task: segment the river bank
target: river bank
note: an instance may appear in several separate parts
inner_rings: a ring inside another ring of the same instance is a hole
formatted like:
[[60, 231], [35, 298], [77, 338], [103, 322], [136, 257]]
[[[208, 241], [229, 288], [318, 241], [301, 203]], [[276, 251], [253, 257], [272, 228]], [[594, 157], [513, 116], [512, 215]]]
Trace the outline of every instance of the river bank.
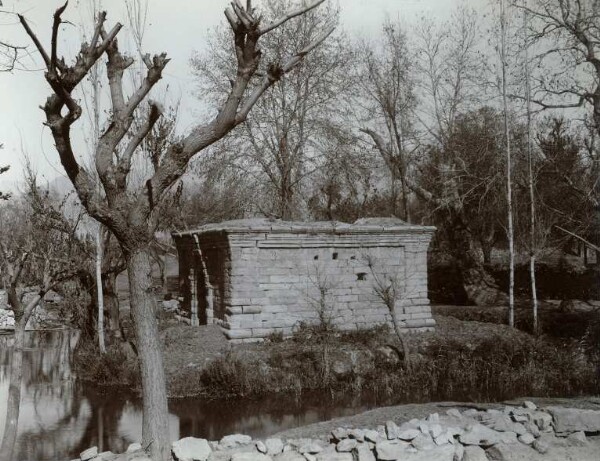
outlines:
[[[244, 434], [230, 434], [217, 441], [189, 437], [173, 442], [172, 449], [173, 460], [182, 461], [387, 461], [487, 461], [531, 460], [560, 461], [570, 460], [587, 461], [596, 460], [600, 444], [600, 411], [586, 407], [600, 407], [600, 399], [581, 399], [568, 406], [547, 405], [539, 408], [533, 401], [500, 405], [442, 403], [381, 408], [347, 418], [328, 421], [315, 426], [302, 427], [257, 441]], [[98, 447], [92, 447], [80, 454], [80, 461], [148, 461], [140, 444], [132, 444], [123, 456], [108, 452], [98, 453]], [[427, 414], [432, 408], [440, 410]], [[415, 411], [421, 415], [414, 418]]]
[[[356, 332], [321, 331], [317, 328], [300, 328], [292, 338], [285, 340], [275, 337], [263, 343], [236, 345], [229, 344], [215, 326], [191, 327], [165, 323], [161, 334], [164, 344], [170, 397], [176, 398], [199, 396], [206, 398], [255, 398], [276, 393], [300, 394], [311, 390], [325, 390], [331, 392], [371, 393], [392, 398], [391, 403], [399, 403], [456, 400], [461, 401], [500, 401], [526, 395], [541, 397], [560, 397], [596, 394], [600, 392], [597, 356], [584, 343], [585, 324], [578, 325], [581, 335], [553, 337], [547, 334], [537, 336], [490, 321], [460, 320], [454, 311], [447, 315], [434, 315], [437, 323], [435, 332], [407, 336], [413, 366], [410, 372], [399, 356], [397, 339], [389, 329], [379, 328]], [[78, 351], [76, 365], [78, 376], [104, 386], [118, 385], [133, 389], [140, 387], [135, 357], [128, 357], [118, 350], [111, 350], [100, 362], [94, 347]]]

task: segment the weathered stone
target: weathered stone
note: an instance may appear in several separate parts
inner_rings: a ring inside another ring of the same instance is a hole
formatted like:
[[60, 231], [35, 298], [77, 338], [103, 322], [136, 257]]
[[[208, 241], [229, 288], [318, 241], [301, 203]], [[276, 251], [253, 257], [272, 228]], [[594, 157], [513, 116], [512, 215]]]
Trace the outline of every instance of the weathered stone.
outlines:
[[365, 430], [361, 429], [350, 429], [348, 432], [348, 436], [359, 441], [364, 441], [365, 435]]
[[223, 437], [219, 442], [222, 447], [226, 448], [230, 448], [251, 443], [252, 439], [250, 436], [241, 434], [234, 434], [232, 435], [228, 435]]
[[537, 407], [533, 402], [529, 401], [524, 401], [523, 403], [523, 407], [530, 410], [537, 410]]
[[385, 424], [386, 435], [388, 440], [390, 440], [397, 439], [400, 431], [399, 428], [395, 422], [391, 421], [387, 421]]
[[430, 414], [427, 418], [427, 421], [430, 423], [439, 423], [440, 420], [439, 415], [438, 413], [432, 413], [434, 414]]
[[528, 433], [524, 434], [522, 434], [518, 436], [518, 440], [522, 443], [528, 445], [532, 444], [534, 442], [535, 438], [532, 434]]
[[429, 430], [431, 437], [435, 439], [441, 435], [443, 431], [442, 426], [439, 424], [435, 423], [430, 425]]
[[[333, 222], [323, 223], [299, 223], [263, 219], [241, 220], [206, 225], [196, 230], [173, 234], [174, 240], [184, 266], [179, 276], [186, 278], [181, 309], [190, 312], [193, 300], [198, 307], [208, 298], [213, 287], [187, 279], [192, 265], [198, 262], [188, 254], [198, 245], [205, 256], [203, 269], [210, 280], [228, 280], [218, 306], [225, 305], [227, 318], [223, 326], [227, 337], [233, 341], [257, 340], [284, 328], [290, 328], [299, 321], [315, 321], [314, 310], [310, 307], [312, 295], [299, 296], [299, 292], [315, 285], [311, 267], [315, 261], [322, 263], [323, 276], [334, 283], [329, 302], [336, 307], [336, 322], [343, 329], [354, 329], [390, 322], [389, 312], [373, 292], [369, 268], [363, 260], [361, 247], [367, 250], [378, 268], [387, 273], [402, 273], [405, 285], [407, 316], [403, 319], [406, 329], [415, 331], [430, 330], [435, 324], [427, 296], [427, 272], [426, 251], [435, 228], [407, 224], [397, 220], [387, 220], [385, 225], [370, 218], [350, 225]], [[353, 371], [354, 365], [350, 362], [335, 357], [331, 368], [336, 374], [343, 375]], [[164, 308], [175, 309], [175, 302], [166, 302]], [[216, 313], [208, 311], [208, 317], [216, 317]], [[191, 286], [198, 288], [193, 294]], [[272, 309], [278, 309], [275, 317]]]
[[[111, 451], [105, 451], [98, 454], [94, 461], [107, 461], [115, 459], [117, 456]], [[136, 451], [138, 450], [133, 450]]]
[[80, 453], [80, 457], [81, 461], [87, 461], [97, 456], [98, 454], [98, 449], [96, 446], [89, 448], [84, 451]]
[[172, 443], [172, 454], [175, 461], [206, 461], [209, 457], [212, 451], [212, 450], [207, 441], [208, 440], [192, 437], [187, 437]]
[[260, 453], [244, 452], [246, 453], [234, 453], [231, 458], [231, 461], [272, 461], [272, 458], [270, 456]]
[[552, 430], [552, 426], [553, 418], [549, 413], [540, 411], [535, 411], [537, 412], [532, 413], [533, 422], [537, 425], [540, 431], [545, 432]]
[[268, 451], [266, 446], [264, 442], [261, 441], [257, 441], [255, 445], [257, 450], [261, 453], [265, 454]]
[[376, 442], [380, 439], [380, 435], [378, 431], [374, 430], [367, 429], [364, 433], [364, 437], [367, 441], [375, 443]]
[[465, 448], [462, 444], [458, 443], [454, 445], [454, 452], [453, 461], [462, 461], [463, 459]]
[[293, 451], [288, 451], [279, 454], [274, 457], [274, 460], [279, 461], [306, 461], [306, 458], [302, 455], [297, 452]]
[[447, 410], [446, 413], [449, 417], [450, 416], [457, 418], [462, 418], [462, 416], [459, 410], [457, 409], [452, 408], [452, 409]]
[[454, 445], [445, 445], [441, 446], [435, 447], [430, 450], [425, 451], [421, 451], [407, 450], [407, 452], [402, 455], [401, 461], [453, 461], [455, 452]]
[[334, 442], [335, 442], [348, 438], [348, 429], [339, 427], [339, 428], [334, 429], [331, 433], [331, 437]]
[[502, 433], [493, 430], [481, 424], [473, 424], [466, 428], [466, 429], [459, 437], [460, 442], [465, 445], [471, 445], [490, 446], [500, 442]]
[[317, 461], [317, 456], [309, 453], [304, 453], [304, 455], [303, 455], [307, 461]]
[[583, 431], [578, 431], [580, 432], [575, 432], [571, 434], [567, 437], [567, 441], [571, 444], [577, 446], [582, 446], [587, 444], [587, 440], [586, 435]]
[[283, 450], [284, 445], [282, 440], [279, 438], [269, 438], [264, 441], [267, 450], [267, 454], [271, 455], [275, 455], [281, 453]]
[[548, 443], [544, 440], [540, 438], [535, 440], [532, 444], [533, 448], [537, 451], [542, 454], [546, 454], [548, 451], [550, 447]]
[[485, 450], [480, 447], [476, 445], [466, 446], [464, 449], [464, 453], [462, 461], [488, 461]]
[[[299, 444], [297, 451], [303, 454], [307, 453], [311, 454], [315, 454], [323, 451], [323, 447], [319, 441], [312, 440], [308, 439]], [[349, 438], [344, 440], [350, 440]], [[341, 443], [345, 441], [341, 441]]]
[[339, 452], [351, 452], [358, 444], [357, 440], [353, 439], [347, 439], [340, 441], [336, 446], [336, 450]]
[[487, 458], [493, 461], [528, 461], [536, 456], [535, 452], [530, 446], [522, 444], [512, 445], [501, 443], [492, 446], [486, 450]]
[[410, 441], [417, 437], [420, 433], [421, 434], [420, 430], [416, 429], [406, 429], [404, 430], [400, 430], [397, 435], [397, 438], [406, 441]]
[[536, 438], [540, 436], [540, 431], [538, 427], [534, 422], [528, 421], [523, 423], [524, 426], [528, 433], [530, 433]]
[[129, 445], [126, 451], [126, 453], [131, 453], [142, 449], [142, 447], [140, 443], [133, 443]]
[[411, 443], [413, 447], [417, 448], [419, 450], [429, 450], [434, 449], [435, 445], [430, 435], [421, 433], [414, 439], [413, 439]]
[[552, 415], [553, 419], [554, 428], [556, 432], [577, 432], [581, 431], [586, 432], [600, 432], [600, 411], [594, 410], [587, 410], [571, 408], [555, 407], [548, 407], [547, 411]]
[[408, 443], [396, 440], [390, 441], [380, 441], [376, 443], [375, 449], [378, 461], [391, 461], [401, 459], [406, 453], [409, 446]]
[[365, 444], [359, 444], [356, 448], [354, 454], [355, 461], [376, 461], [375, 455], [369, 447]]

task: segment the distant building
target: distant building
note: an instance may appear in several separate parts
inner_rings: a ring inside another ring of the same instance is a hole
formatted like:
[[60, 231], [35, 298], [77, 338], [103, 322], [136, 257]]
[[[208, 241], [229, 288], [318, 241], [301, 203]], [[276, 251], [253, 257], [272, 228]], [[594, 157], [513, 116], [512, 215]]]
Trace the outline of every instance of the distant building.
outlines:
[[192, 325], [214, 323], [220, 324], [229, 339], [240, 341], [255, 341], [274, 333], [290, 335], [300, 322], [331, 322], [340, 329], [357, 329], [391, 322], [391, 315], [383, 299], [382, 290], [394, 295], [397, 317], [403, 329], [414, 331], [429, 331], [435, 326], [427, 295], [427, 250], [435, 228], [407, 224], [400, 220], [387, 218], [362, 219], [353, 224], [334, 222], [298, 223], [262, 219], [240, 220], [207, 225], [196, 230], [173, 234], [179, 257], [179, 280], [184, 309], [189, 313]]

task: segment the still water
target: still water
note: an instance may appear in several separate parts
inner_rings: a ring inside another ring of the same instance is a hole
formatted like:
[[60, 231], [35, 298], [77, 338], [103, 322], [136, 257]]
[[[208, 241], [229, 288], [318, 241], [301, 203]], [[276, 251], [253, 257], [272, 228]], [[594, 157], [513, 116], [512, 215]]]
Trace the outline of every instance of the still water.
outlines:
[[[141, 440], [141, 401], [135, 396], [119, 391], [101, 392], [92, 385], [80, 383], [76, 380], [71, 365], [73, 351], [78, 339], [78, 331], [58, 330], [43, 332], [28, 332], [23, 360], [23, 373], [22, 398], [15, 461], [58, 461], [72, 459], [89, 446], [98, 446], [100, 451], [124, 452], [128, 444]], [[257, 437], [263, 437], [282, 430], [361, 412], [385, 404], [373, 398], [337, 398], [334, 403], [329, 394], [310, 394], [298, 399], [291, 397], [273, 397], [258, 401], [205, 401], [198, 399], [183, 399], [170, 401], [170, 428], [172, 441], [188, 435], [216, 440], [227, 434], [242, 433]], [[11, 354], [12, 335], [0, 335], [0, 438], [3, 434]]]

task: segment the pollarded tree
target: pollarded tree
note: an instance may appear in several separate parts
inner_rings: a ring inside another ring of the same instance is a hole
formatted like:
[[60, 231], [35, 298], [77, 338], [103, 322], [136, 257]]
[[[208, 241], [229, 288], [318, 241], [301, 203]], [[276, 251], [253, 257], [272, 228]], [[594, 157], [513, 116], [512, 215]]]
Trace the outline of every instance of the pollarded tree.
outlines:
[[[319, 6], [325, 0], [315, 0], [264, 24], [248, 0], [245, 8], [238, 0], [234, 0], [225, 13], [234, 37], [236, 72], [228, 92], [213, 119], [195, 126], [190, 133], [168, 147], [158, 166], [134, 193], [128, 189], [127, 184], [134, 158], [141, 144], [161, 117], [162, 109], [155, 101], [147, 98], [153, 87], [158, 83], [169, 60], [165, 53], [151, 57], [148, 53], [142, 57], [147, 70], [145, 78], [128, 97], [124, 94], [123, 79], [125, 72], [135, 60], [122, 53], [118, 45], [117, 36], [122, 26], [117, 23], [109, 31], [105, 28], [106, 12], [100, 13], [90, 43], [83, 43], [74, 63], [68, 64], [58, 53], [58, 34], [66, 4], [54, 13], [49, 53], [23, 16], [19, 17], [22, 25], [35, 44], [47, 68], [45, 77], [53, 91], [43, 108], [63, 167], [88, 213], [112, 231], [122, 248], [128, 272], [131, 309], [139, 353], [143, 401], [143, 444], [155, 461], [164, 461], [170, 457], [166, 384], [157, 320], [155, 314], [152, 284], [150, 251], [160, 219], [161, 203], [184, 173], [189, 162], [195, 155], [222, 138], [247, 119], [249, 112], [266, 91], [303, 61], [304, 57], [331, 35], [333, 28], [329, 26], [284, 61], [275, 60], [264, 64], [259, 44], [262, 38], [295, 17], [303, 15]], [[72, 94], [102, 55], [106, 57], [107, 75], [112, 107], [111, 122], [98, 140], [94, 157], [96, 169], [103, 191], [100, 195], [90, 172], [79, 163], [71, 138], [72, 127], [82, 114], [82, 109]], [[134, 113], [144, 102], [148, 102], [146, 122], [140, 125], [134, 125]]]

